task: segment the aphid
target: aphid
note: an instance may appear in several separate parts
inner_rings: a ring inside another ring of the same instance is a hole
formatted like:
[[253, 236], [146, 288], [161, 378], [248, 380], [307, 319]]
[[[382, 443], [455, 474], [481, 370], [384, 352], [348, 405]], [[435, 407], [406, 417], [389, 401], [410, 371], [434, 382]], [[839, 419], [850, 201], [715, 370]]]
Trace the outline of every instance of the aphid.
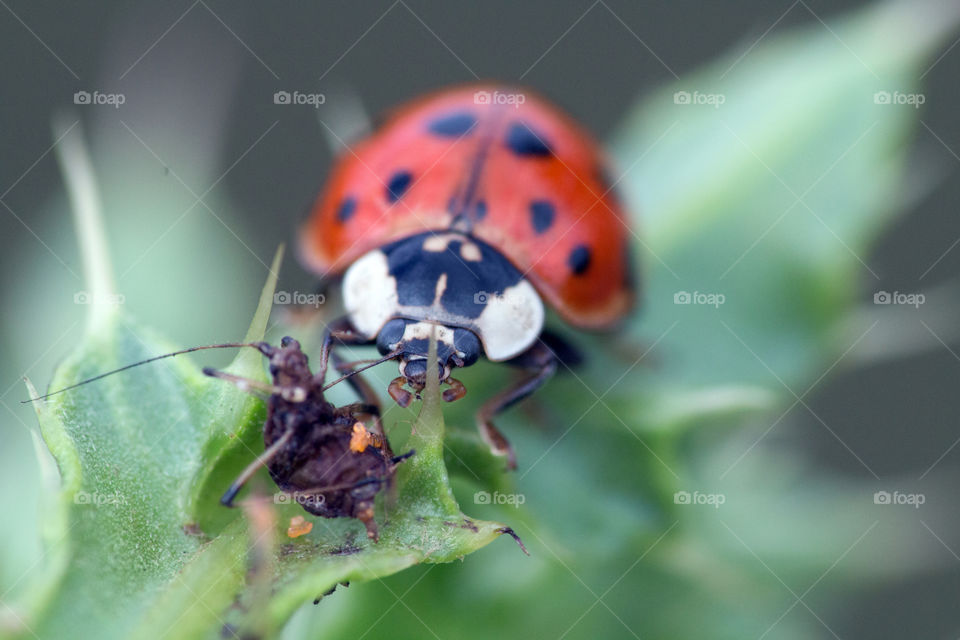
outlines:
[[[378, 493], [391, 485], [398, 464], [414, 452], [394, 457], [383, 430], [373, 390], [354, 374], [366, 367], [349, 371], [331, 383], [324, 383], [330, 352], [330, 339], [325, 340], [318, 372], [313, 374], [298, 341], [285, 336], [277, 347], [265, 342], [224, 344], [196, 347], [154, 357], [95, 377], [38, 398], [42, 399], [118, 372], [156, 360], [203, 349], [230, 347], [253, 347], [268, 358], [273, 383], [269, 384], [208, 368], [203, 369], [204, 374], [230, 382], [243, 391], [267, 394], [267, 418], [263, 428], [265, 451], [244, 470], [221, 498], [221, 504], [231, 507], [238, 492], [260, 467], [266, 466], [277, 486], [310, 513], [328, 518], [347, 517], [360, 519], [371, 539], [378, 540], [378, 529], [374, 517], [374, 501]], [[365, 401], [338, 407], [325, 400], [324, 391], [345, 379]], [[368, 431], [359, 417], [373, 418], [374, 430]]]
[[428, 337], [433, 327], [438, 327], [440, 379], [449, 385], [443, 396], [449, 402], [464, 397], [466, 387], [452, 376], [453, 370], [473, 364], [480, 356], [526, 369], [530, 375], [483, 404], [476, 417], [478, 429], [494, 453], [507, 457], [509, 467], [515, 468], [515, 452], [491, 419], [538, 389], [574, 351], [571, 347], [551, 348], [562, 341], [544, 330], [544, 300], [572, 326], [588, 329], [611, 328], [630, 311], [634, 294], [626, 214], [614, 194], [607, 166], [595, 141], [572, 120], [531, 93], [497, 87], [475, 86], [443, 91], [401, 108], [380, 130], [341, 156], [299, 237], [301, 261], [322, 277], [341, 275], [346, 316], [330, 326], [336, 340], [347, 344], [376, 344], [381, 354], [395, 353], [400, 374], [387, 389], [398, 404], [406, 407], [425, 384]]
[[[319, 372], [313, 374], [298, 341], [284, 336], [278, 348], [263, 342], [255, 345], [268, 359], [273, 385], [269, 389], [258, 383], [206, 367], [204, 374], [232, 382], [242, 389], [269, 392], [267, 416], [263, 431], [266, 450], [245, 469], [220, 500], [223, 505], [231, 506], [236, 494], [259, 467], [266, 465], [271, 476], [281, 490], [289, 494], [309, 513], [329, 518], [350, 517], [359, 519], [366, 526], [368, 537], [377, 540], [378, 531], [374, 516], [374, 501], [377, 494], [391, 484], [397, 465], [413, 452], [394, 457], [383, 430], [373, 390], [351, 373], [325, 386], [326, 367], [330, 357], [330, 340], [324, 342]], [[337, 408], [324, 398], [323, 391], [345, 378], [366, 401]], [[372, 434], [357, 418], [364, 415], [372, 417], [375, 426]]]

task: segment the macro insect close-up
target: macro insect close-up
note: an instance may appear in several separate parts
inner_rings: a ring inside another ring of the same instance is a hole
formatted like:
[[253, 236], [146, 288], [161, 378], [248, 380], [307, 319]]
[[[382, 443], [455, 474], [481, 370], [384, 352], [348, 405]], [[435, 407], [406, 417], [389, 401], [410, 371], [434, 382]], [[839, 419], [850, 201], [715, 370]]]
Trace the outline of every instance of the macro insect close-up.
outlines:
[[512, 3], [318, 3], [292, 6], [201, 1], [190, 3], [2, 3], [0, 25], [8, 70], [0, 183], [4, 306], [0, 446], [0, 638], [281, 638], [864, 638], [953, 637], [960, 622], [952, 599], [960, 580], [960, 518], [952, 490], [960, 473], [952, 382], [958, 365], [960, 140], [953, 95], [960, 66], [960, 7], [948, 0]]

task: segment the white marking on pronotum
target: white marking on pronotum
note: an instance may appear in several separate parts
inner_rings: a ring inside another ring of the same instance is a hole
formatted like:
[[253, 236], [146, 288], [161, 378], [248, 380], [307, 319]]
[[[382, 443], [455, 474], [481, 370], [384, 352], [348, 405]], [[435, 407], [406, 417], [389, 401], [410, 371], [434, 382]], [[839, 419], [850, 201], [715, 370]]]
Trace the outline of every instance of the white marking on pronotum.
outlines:
[[402, 341], [409, 342], [416, 340], [429, 340], [432, 333], [435, 329], [438, 343], [446, 344], [453, 347], [454, 343], [454, 330], [441, 324], [436, 324], [425, 321], [406, 324]]
[[447, 286], [447, 282], [448, 278], [446, 273], [442, 273], [438, 279], [436, 284], [435, 291], [435, 297], [432, 303], [436, 306], [439, 306], [442, 297], [445, 291]]
[[438, 253], [446, 250], [449, 243], [452, 238], [449, 234], [436, 234], [430, 236], [424, 240], [422, 247], [425, 251]]
[[[479, 317], [471, 318], [452, 314], [439, 303], [439, 296], [448, 284], [444, 275], [437, 281], [437, 297], [430, 306], [403, 306], [399, 303], [396, 279], [390, 274], [386, 255], [380, 250], [374, 250], [357, 260], [346, 272], [343, 283], [344, 304], [351, 321], [358, 331], [367, 338], [374, 338], [389, 320], [398, 316], [426, 321], [408, 325], [404, 338], [408, 338], [434, 325], [444, 329], [451, 327], [463, 327], [476, 333], [483, 345], [486, 357], [492, 361], [504, 361], [521, 354], [535, 342], [543, 327], [545, 316], [544, 306], [539, 295], [528, 281], [522, 280], [501, 292], [489, 296]], [[438, 339], [445, 341], [447, 336], [442, 331]], [[447, 344], [453, 344], [452, 330]], [[426, 332], [423, 337], [430, 338]]]
[[460, 251], [461, 256], [465, 261], [472, 262], [480, 262], [482, 259], [482, 254], [478, 246], [474, 243], [466, 241], [462, 243]]
[[540, 334], [544, 323], [545, 313], [542, 301], [532, 285], [525, 280], [520, 280], [517, 284], [506, 289], [501, 294], [489, 296], [483, 311], [475, 321], [476, 331], [482, 342], [487, 358], [492, 361], [503, 361], [520, 354], [532, 345]]
[[385, 323], [395, 316], [398, 308], [398, 299], [396, 279], [390, 274], [386, 255], [381, 250], [375, 250], [366, 254], [351, 265], [345, 273], [343, 284], [344, 305], [354, 327], [367, 338], [375, 337]]

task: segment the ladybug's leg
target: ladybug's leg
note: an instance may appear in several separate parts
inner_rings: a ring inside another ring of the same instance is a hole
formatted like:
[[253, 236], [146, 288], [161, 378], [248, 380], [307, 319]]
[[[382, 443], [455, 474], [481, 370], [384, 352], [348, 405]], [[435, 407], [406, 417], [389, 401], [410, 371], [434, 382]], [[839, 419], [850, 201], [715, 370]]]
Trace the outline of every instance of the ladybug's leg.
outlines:
[[448, 402], [452, 402], [462, 398], [465, 396], [467, 391], [465, 385], [459, 380], [452, 378], [447, 378], [446, 383], [449, 384], [450, 388], [445, 390], [442, 395], [444, 401]]
[[[370, 342], [367, 338], [360, 336], [350, 323], [348, 318], [344, 317], [331, 323], [325, 332], [320, 357], [320, 366], [314, 377], [315, 381], [322, 385], [325, 379], [329, 361], [332, 357], [335, 367], [342, 373], [349, 373], [342, 370], [343, 360], [333, 349], [334, 341], [346, 345], [362, 345]], [[370, 410], [363, 412], [373, 417], [375, 430], [380, 436], [385, 436], [381, 418], [381, 411], [378, 396], [369, 383], [358, 375], [347, 376], [346, 381]]]
[[363, 345], [371, 343], [369, 339], [360, 335], [352, 325], [347, 317], [341, 317], [328, 325], [324, 332], [321, 350], [319, 367], [314, 376], [315, 382], [322, 386], [326, 377], [326, 373], [334, 342], [344, 345]]
[[530, 395], [543, 385], [556, 372], [558, 360], [554, 353], [545, 343], [540, 341], [509, 363], [531, 370], [533, 373], [513, 386], [501, 392], [482, 405], [476, 416], [477, 425], [481, 435], [494, 454], [507, 457], [507, 470], [516, 469], [516, 458], [512, 447], [504, 436], [495, 426], [492, 421], [494, 417], [516, 403]]
[[399, 376], [391, 381], [388, 386], [388, 393], [401, 407], [405, 408], [409, 406], [413, 399], [413, 394], [409, 391], [403, 388], [407, 383], [407, 378], [403, 376]]

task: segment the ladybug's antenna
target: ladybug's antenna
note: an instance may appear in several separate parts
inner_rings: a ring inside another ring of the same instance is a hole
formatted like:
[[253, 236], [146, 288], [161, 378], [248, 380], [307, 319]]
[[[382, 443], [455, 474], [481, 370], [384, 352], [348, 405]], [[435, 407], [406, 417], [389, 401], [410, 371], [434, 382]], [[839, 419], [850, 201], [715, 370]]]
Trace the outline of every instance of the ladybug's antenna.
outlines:
[[133, 363], [111, 371], [103, 373], [50, 393], [27, 400], [21, 401], [22, 404], [31, 403], [38, 400], [42, 400], [61, 393], [84, 385], [123, 371], [142, 365], [159, 360], [195, 351], [221, 348], [252, 347], [262, 351], [267, 343], [258, 342], [256, 343], [228, 343], [200, 346], [193, 347], [157, 356]]

